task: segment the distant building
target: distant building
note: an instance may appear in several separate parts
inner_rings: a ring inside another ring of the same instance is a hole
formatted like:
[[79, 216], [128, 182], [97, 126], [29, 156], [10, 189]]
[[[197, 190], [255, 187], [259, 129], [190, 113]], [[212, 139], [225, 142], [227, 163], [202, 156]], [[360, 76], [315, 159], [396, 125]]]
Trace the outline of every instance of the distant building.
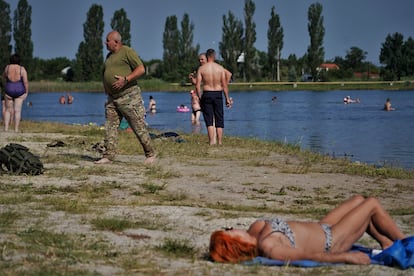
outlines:
[[362, 72], [354, 72], [354, 77], [358, 79], [379, 79], [380, 77], [378, 73]]
[[321, 70], [328, 72], [330, 70], [338, 70], [340, 69], [338, 65], [333, 63], [322, 63], [317, 69], [318, 72], [323, 71]]

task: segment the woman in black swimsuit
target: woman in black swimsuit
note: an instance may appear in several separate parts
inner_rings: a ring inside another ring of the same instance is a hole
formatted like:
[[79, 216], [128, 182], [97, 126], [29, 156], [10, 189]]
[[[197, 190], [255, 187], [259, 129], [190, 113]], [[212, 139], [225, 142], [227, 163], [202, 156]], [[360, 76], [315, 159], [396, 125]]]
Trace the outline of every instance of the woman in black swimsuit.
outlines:
[[365, 198], [358, 195], [346, 201], [326, 215], [323, 219], [318, 222], [285, 221], [281, 218], [269, 219], [260, 219], [251, 224], [248, 230], [230, 229], [217, 231], [212, 234], [210, 242], [210, 255], [213, 260], [220, 262], [230, 262], [235, 263], [252, 259], [257, 256], [261, 256], [283, 261], [310, 260], [321, 262], [342, 262], [356, 264], [370, 264], [370, 258], [362, 252], [349, 252], [350, 248], [366, 232], [379, 242], [382, 249], [389, 247], [394, 241], [406, 238], [398, 227], [376, 198]]

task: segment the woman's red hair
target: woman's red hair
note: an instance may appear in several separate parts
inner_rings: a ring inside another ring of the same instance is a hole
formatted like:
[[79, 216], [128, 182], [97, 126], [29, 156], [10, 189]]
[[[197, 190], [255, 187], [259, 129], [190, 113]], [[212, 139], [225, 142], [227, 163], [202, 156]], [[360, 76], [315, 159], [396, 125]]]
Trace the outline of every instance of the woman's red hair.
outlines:
[[249, 243], [243, 240], [239, 237], [230, 236], [224, 231], [216, 231], [212, 233], [210, 240], [210, 255], [213, 260], [217, 262], [223, 262], [238, 263], [244, 261], [251, 260], [257, 256], [257, 248], [255, 244]]

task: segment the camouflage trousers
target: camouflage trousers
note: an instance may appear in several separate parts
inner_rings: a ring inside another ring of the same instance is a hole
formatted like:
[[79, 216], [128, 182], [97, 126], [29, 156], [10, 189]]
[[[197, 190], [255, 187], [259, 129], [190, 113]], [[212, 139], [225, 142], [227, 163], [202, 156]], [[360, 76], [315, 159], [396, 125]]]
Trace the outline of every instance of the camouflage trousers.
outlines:
[[125, 118], [131, 128], [141, 144], [146, 157], [151, 157], [155, 155], [150, 136], [145, 123], [145, 107], [144, 107], [140, 89], [138, 86], [134, 86], [126, 90], [130, 90], [127, 94], [115, 99], [109, 96], [105, 105], [105, 118], [106, 116], [105, 129], [106, 133], [104, 142], [105, 144], [105, 151], [102, 157], [113, 160], [116, 154], [118, 141], [118, 134], [119, 128], [122, 118]]

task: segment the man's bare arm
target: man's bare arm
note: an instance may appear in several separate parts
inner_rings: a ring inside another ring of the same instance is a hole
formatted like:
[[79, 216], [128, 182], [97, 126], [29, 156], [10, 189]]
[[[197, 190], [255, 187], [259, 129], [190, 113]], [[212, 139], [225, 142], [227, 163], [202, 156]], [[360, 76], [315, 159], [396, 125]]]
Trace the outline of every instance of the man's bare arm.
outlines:
[[143, 75], [145, 72], [145, 66], [142, 64], [137, 67], [127, 76], [125, 76], [129, 82], [136, 79]]
[[227, 83], [230, 83], [232, 75], [232, 73], [228, 70], [224, 68], [225, 72], [225, 76]]
[[226, 106], [228, 107], [232, 106], [231, 105], [229, 97], [228, 85], [228, 81], [226, 77], [226, 73], [224, 67], [223, 70], [224, 68], [221, 79], [221, 83], [225, 97], [226, 102]]
[[195, 84], [195, 92], [198, 97], [201, 98], [201, 86], [202, 78], [200, 73], [199, 71], [201, 70], [198, 70], [196, 75]]

